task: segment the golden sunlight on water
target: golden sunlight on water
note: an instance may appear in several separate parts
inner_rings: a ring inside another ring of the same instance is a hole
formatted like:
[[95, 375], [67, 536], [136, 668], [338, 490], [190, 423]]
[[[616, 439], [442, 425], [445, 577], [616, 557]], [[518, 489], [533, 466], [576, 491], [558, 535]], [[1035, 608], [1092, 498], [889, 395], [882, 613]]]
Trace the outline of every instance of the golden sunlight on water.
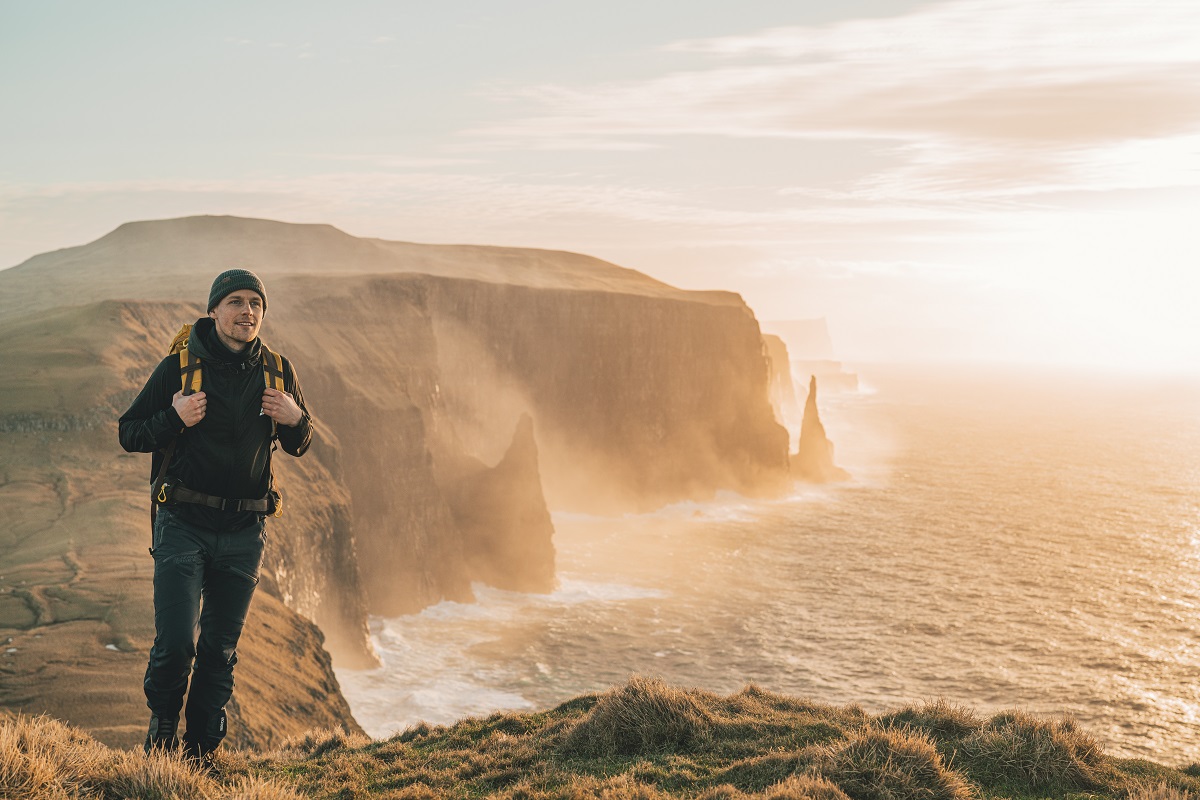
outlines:
[[377, 736], [424, 718], [446, 722], [467, 713], [544, 706], [645, 673], [726, 693], [748, 682], [830, 703], [858, 703], [873, 711], [937, 696], [989, 713], [1016, 706], [1042, 714], [1072, 713], [1116, 754], [1187, 764], [1200, 747], [1200, 579], [1200, 386], [1183, 382], [1155, 385], [1143, 379], [1035, 374], [876, 372], [865, 375], [874, 392], [826, 396], [825, 425], [854, 481], [841, 487], [805, 489], [782, 501], [760, 502], [731, 497], [622, 518], [556, 515], [561, 587], [551, 596], [533, 596], [481, 590], [479, 606], [444, 604], [415, 617], [373, 621], [386, 666], [374, 673], [339, 673], [359, 720]]

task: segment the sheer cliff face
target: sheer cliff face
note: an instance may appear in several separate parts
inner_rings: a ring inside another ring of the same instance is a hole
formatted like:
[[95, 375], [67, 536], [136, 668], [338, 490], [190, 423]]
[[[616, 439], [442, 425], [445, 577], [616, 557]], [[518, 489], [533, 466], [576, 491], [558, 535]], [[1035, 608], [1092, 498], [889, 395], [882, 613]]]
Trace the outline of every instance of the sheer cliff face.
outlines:
[[448, 448], [447, 460], [458, 452], [446, 444], [449, 424], [440, 410], [437, 355], [424, 287], [407, 275], [384, 278], [348, 278], [331, 287], [309, 277], [278, 282], [286, 300], [271, 322], [273, 339], [286, 352], [304, 353], [298, 368], [310, 407], [320, 410], [340, 446], [358, 552], [358, 562], [371, 612], [387, 615], [409, 613], [445, 599], [467, 601], [472, 598], [461, 536], [435, 474], [435, 451]]
[[798, 409], [788, 350], [785, 341], [778, 336], [763, 334], [763, 342], [769, 365], [769, 386], [771, 403], [777, 418], [790, 427]]
[[787, 472], [787, 433], [775, 420], [768, 399], [768, 369], [757, 324], [746, 306], [584, 291], [549, 289], [430, 279], [430, 304], [441, 326], [454, 331], [453, 342], [470, 341], [470, 359], [448, 359], [443, 366], [445, 404], [465, 428], [488, 430], [495, 416], [528, 408], [537, 423], [543, 482], [553, 505], [595, 511], [645, 509], [680, 500], [711, 498], [719, 488], [754, 494], [779, 490]]

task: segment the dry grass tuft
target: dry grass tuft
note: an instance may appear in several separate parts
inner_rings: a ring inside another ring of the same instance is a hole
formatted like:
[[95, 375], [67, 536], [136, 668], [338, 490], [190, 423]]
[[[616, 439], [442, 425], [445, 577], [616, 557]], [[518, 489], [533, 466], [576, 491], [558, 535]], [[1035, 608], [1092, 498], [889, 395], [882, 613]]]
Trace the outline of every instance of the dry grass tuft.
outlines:
[[[603, 800], [669, 800], [669, 795], [665, 794], [653, 786], [642, 783], [626, 775], [621, 775], [606, 780], [585, 789], [587, 796], [595, 796]], [[583, 787], [572, 787], [574, 793]]]
[[444, 794], [425, 784], [421, 783], [415, 783], [392, 791], [383, 796], [388, 800], [443, 800]]
[[489, 796], [501, 800], [549, 800], [594, 798], [598, 800], [672, 800], [672, 795], [663, 792], [653, 785], [644, 784], [626, 773], [610, 777], [600, 778], [589, 776], [576, 776], [568, 781], [559, 782], [552, 788], [548, 788], [535, 779], [527, 778], [509, 787], [505, 791]]
[[697, 700], [695, 693], [668, 686], [660, 680], [634, 677], [624, 686], [603, 694], [595, 705], [566, 735], [562, 744], [562, 751], [569, 755], [601, 757], [612, 756], [632, 756], [687, 752], [701, 749], [712, 740], [713, 716]]
[[940, 699], [924, 703], [920, 706], [910, 706], [881, 716], [877, 722], [883, 728], [904, 727], [924, 731], [939, 740], [957, 739], [969, 736], [983, 727], [984, 723], [968, 709]]
[[896, 800], [900, 798], [921, 798], [925, 800], [967, 800], [975, 795], [972, 788], [960, 775], [947, 769], [936, 747], [926, 735], [902, 729], [868, 729], [850, 735], [843, 741], [827, 747], [823, 761], [819, 768], [821, 774], [855, 800]]
[[331, 729], [312, 729], [301, 735], [285, 739], [279, 747], [279, 751], [293, 753], [305, 758], [315, 758], [334, 750], [359, 748], [371, 742], [370, 738], [361, 734], [351, 734], [341, 728]]
[[226, 789], [229, 797], [238, 800], [305, 800], [305, 796], [298, 794], [290, 785], [278, 780], [269, 780], [243, 776]]
[[111, 760], [103, 777], [95, 782], [104, 797], [121, 798], [138, 798], [142, 800], [209, 800], [217, 796], [217, 788], [214, 782], [180, 759], [178, 755], [156, 754], [149, 756], [139, 752], [112, 751], [115, 757]]
[[1044, 721], [1024, 712], [1015, 711], [996, 715], [980, 730], [962, 742], [960, 751], [973, 778], [978, 781], [1002, 785], [1025, 792], [1061, 791], [1094, 788], [1097, 784], [1096, 771], [1101, 765], [1103, 754], [1098, 742], [1079, 728], [1073, 720]]
[[1171, 786], [1163, 783], [1152, 785], [1142, 785], [1130, 791], [1128, 800], [1196, 800], [1198, 795], [1191, 793], [1186, 790]]
[[699, 795], [698, 800], [851, 800], [851, 798], [836, 785], [823, 777], [812, 775], [795, 775], [768, 787], [763, 792], [748, 794], [729, 784], [722, 784], [711, 788]]
[[808, 748], [801, 751], [771, 753], [738, 761], [718, 776], [720, 780], [734, 785], [743, 790], [760, 791], [798, 775], [803, 775], [812, 771], [820, 761], [824, 751], [820, 748]]
[[841, 788], [824, 777], [807, 775], [791, 777], [769, 788], [758, 796], [762, 800], [850, 800], [849, 796]]
[[148, 757], [140, 753], [111, 750], [75, 729], [50, 718], [17, 716], [0, 722], [0, 797], [5, 800], [99, 798], [138, 798], [142, 800], [209, 800], [216, 797], [216, 785], [201, 773], [181, 761], [178, 756], [159, 754]]
[[22, 734], [20, 722], [15, 724], [6, 720], [0, 728], [0, 798], [7, 800], [23, 800], [34, 797], [44, 797], [48, 800], [56, 800], [69, 796], [59, 781], [55, 760], [44, 744]]

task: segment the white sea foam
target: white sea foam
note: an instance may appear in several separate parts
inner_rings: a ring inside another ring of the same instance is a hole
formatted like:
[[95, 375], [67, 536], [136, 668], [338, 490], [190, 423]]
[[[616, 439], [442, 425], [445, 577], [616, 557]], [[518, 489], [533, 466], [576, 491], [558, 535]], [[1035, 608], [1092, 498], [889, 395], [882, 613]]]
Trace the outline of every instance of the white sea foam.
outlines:
[[[485, 715], [498, 711], [531, 709], [535, 704], [521, 693], [522, 683], [529, 681], [518, 674], [521, 670], [502, 663], [484, 665], [471, 649], [501, 643], [506, 631], [535, 615], [545, 619], [573, 606], [596, 606], [665, 598], [669, 593], [658, 589], [589, 580], [567, 574], [560, 577], [558, 589], [549, 594], [525, 594], [474, 584], [475, 604], [444, 601], [415, 614], [397, 618], [371, 618], [371, 635], [382, 664], [378, 669], [366, 671], [338, 670], [336, 674], [361, 726], [374, 738], [386, 737], [422, 721], [432, 724], [448, 724], [467, 716]], [[554, 677], [554, 665], [534, 660], [527, 665], [544, 681]]]

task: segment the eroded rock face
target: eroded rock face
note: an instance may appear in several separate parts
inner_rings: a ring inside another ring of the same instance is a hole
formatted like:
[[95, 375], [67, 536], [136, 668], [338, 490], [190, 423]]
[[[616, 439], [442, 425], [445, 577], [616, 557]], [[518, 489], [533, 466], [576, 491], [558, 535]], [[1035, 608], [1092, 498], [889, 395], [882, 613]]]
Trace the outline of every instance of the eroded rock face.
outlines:
[[[479, 427], [497, 405], [530, 412], [535, 420], [546, 494], [552, 506], [600, 513], [652, 509], [671, 502], [710, 499], [721, 489], [757, 496], [783, 490], [787, 476], [787, 431], [776, 422], [768, 398], [768, 366], [757, 323], [746, 305], [723, 294], [667, 297], [568, 289], [513, 286], [429, 278], [430, 304], [439, 325], [452, 325], [475, 342], [473, 363], [443, 364], [443, 393], [456, 421]], [[479, 371], [504, 377], [498, 388], [472, 379]], [[507, 436], [512, 417], [501, 428]]]
[[319, 412], [338, 442], [361, 574], [369, 612], [386, 616], [410, 613], [443, 600], [470, 601], [472, 597], [461, 538], [435, 473], [435, 453], [449, 424], [438, 409], [438, 360], [424, 288], [410, 276], [349, 277], [332, 286], [309, 277], [276, 280], [285, 301], [270, 324], [272, 339], [286, 352], [303, 353], [294, 359], [311, 408]]
[[808, 394], [805, 406], [797, 452], [791, 456], [792, 475], [801, 480], [814, 483], [824, 483], [849, 480], [850, 476], [846, 471], [836, 466], [834, 462], [834, 445], [827, 437], [824, 427], [820, 420], [817, 405], [817, 389], [816, 376], [811, 376]]
[[788, 348], [783, 339], [776, 335], [764, 334], [763, 341], [769, 365], [769, 396], [777, 419], [789, 425], [799, 410], [793, 381]]

